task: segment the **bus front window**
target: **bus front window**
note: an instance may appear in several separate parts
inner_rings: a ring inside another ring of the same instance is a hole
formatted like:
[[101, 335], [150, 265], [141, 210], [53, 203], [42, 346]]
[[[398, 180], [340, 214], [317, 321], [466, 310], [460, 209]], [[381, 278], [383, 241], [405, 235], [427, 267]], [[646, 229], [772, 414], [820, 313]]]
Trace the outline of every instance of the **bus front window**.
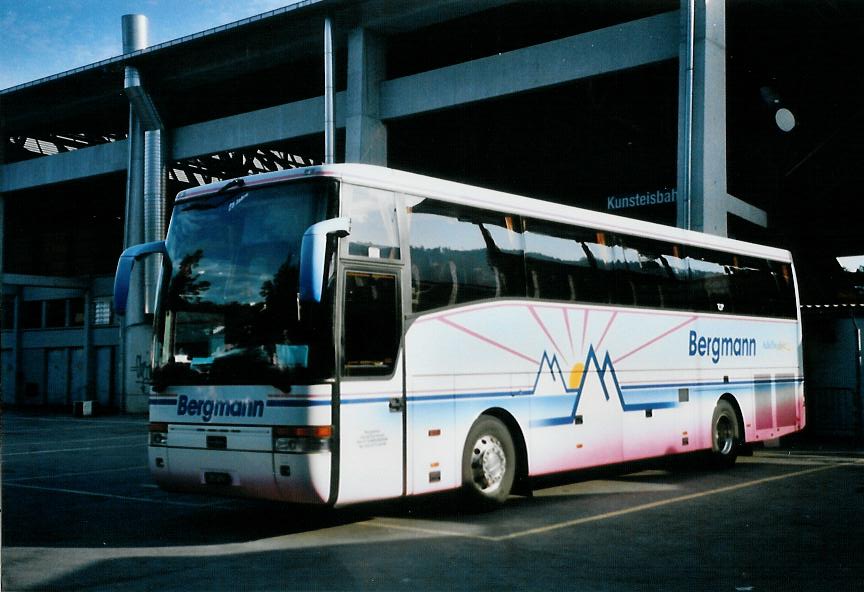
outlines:
[[154, 370], [154, 389], [174, 384], [271, 384], [287, 391], [291, 384], [317, 382], [333, 376], [332, 322], [329, 301], [300, 305], [297, 296], [301, 237], [306, 228], [334, 212], [335, 182], [320, 179], [212, 196], [204, 200], [177, 204], [166, 243], [173, 269], [162, 294], [157, 325], [157, 358]]

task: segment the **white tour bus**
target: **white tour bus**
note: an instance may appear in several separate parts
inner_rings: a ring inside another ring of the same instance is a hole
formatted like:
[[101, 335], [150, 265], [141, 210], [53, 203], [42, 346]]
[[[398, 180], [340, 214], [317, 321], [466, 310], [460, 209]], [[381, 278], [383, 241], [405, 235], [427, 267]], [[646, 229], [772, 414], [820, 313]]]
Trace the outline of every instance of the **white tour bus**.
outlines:
[[793, 264], [786, 251], [531, 199], [379, 167], [345, 163], [255, 175], [187, 190], [177, 195], [167, 240], [128, 248], [119, 259], [114, 307], [123, 314], [133, 262], [158, 252], [163, 260], [155, 326], [150, 407], [149, 464], [156, 481], [165, 488], [334, 505], [460, 488], [479, 505], [495, 505], [531, 476], [652, 457], [703, 450], [720, 466], [732, 464], [742, 447], [804, 428], [801, 328]]

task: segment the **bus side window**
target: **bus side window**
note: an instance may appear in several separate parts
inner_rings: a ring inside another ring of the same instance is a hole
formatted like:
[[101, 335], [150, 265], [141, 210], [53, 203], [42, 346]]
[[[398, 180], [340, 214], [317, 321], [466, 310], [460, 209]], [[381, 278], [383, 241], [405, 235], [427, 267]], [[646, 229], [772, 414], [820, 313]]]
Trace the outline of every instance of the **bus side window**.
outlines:
[[770, 314], [794, 319], [797, 315], [797, 305], [791, 265], [787, 263], [781, 263], [772, 261], [768, 261], [769, 268], [774, 276], [778, 290], [777, 300]]
[[686, 267], [676, 253], [680, 253], [681, 247], [660, 241], [627, 236], [622, 236], [618, 239], [623, 242], [627, 273], [635, 286], [637, 306], [679, 309], [687, 307]]
[[399, 292], [395, 274], [348, 271], [346, 275], [345, 290], [343, 371], [346, 376], [388, 375], [392, 373], [401, 337], [401, 320], [399, 312]]
[[445, 273], [449, 273], [450, 287], [451, 285], [450, 295], [448, 299], [448, 305], [452, 306], [457, 303], [457, 299], [459, 286], [459, 282], [456, 263], [451, 260], [447, 264]]
[[628, 306], [638, 304], [637, 285], [639, 280], [637, 270], [626, 259], [626, 249], [623, 245], [619, 236], [608, 233], [597, 233], [606, 235], [602, 240], [598, 238], [598, 242], [594, 252], [602, 255], [609, 269], [609, 280], [612, 287], [612, 304]]
[[394, 193], [366, 187], [346, 185], [343, 190], [348, 206], [348, 215], [351, 219], [351, 232], [347, 241], [348, 255], [383, 259], [400, 259], [399, 237]]
[[732, 268], [733, 278], [733, 288], [742, 303], [742, 313], [768, 316], [789, 317], [794, 318], [796, 314], [794, 294], [791, 278], [791, 270], [787, 265], [747, 256], [734, 256], [735, 264]]
[[616, 257], [612, 247], [608, 243], [608, 237], [606, 233], [592, 231], [589, 238], [583, 239], [581, 243], [582, 249], [591, 263], [580, 285], [581, 293], [590, 295], [586, 300], [591, 302], [621, 304], [632, 304], [632, 299], [628, 302], [620, 302], [619, 297], [619, 289], [615, 263]]
[[679, 245], [664, 245], [664, 252], [660, 257], [660, 262], [670, 279], [662, 287], [665, 306], [674, 309], [685, 310], [689, 308], [688, 280], [688, 267], [683, 255], [683, 248]]
[[419, 308], [421, 297], [419, 269], [416, 264], [411, 264], [411, 300], [413, 308]]
[[599, 268], [592, 255], [595, 241], [595, 233], [588, 230], [556, 223], [525, 218], [525, 264], [529, 280], [527, 294], [529, 298], [602, 303], [608, 302], [608, 292], [604, 270]]
[[478, 300], [510, 296], [525, 297], [525, 281], [520, 219], [501, 213], [406, 196], [408, 228], [412, 274], [412, 300], [415, 313], [443, 307], [469, 303]]
[[747, 312], [741, 310], [741, 303], [734, 297], [733, 290], [732, 269], [733, 263], [731, 254], [694, 247], [687, 247], [687, 260], [689, 272], [689, 281], [691, 302], [694, 309], [703, 312], [724, 313]]

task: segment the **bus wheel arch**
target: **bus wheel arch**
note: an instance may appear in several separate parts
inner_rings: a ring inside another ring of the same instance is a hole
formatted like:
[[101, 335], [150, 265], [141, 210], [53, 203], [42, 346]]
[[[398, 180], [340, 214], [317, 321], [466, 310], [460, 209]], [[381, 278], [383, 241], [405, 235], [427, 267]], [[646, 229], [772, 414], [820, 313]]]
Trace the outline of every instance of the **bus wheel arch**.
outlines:
[[529, 459], [526, 440], [520, 425], [513, 415], [504, 409], [496, 407], [484, 411], [482, 415], [490, 415], [500, 420], [506, 426], [509, 431], [514, 443], [516, 454], [516, 471], [513, 492], [530, 496], [531, 491], [529, 479]]
[[502, 409], [491, 409], [478, 416], [468, 432], [461, 456], [462, 498], [466, 505], [475, 510], [489, 510], [502, 505], [512, 490], [525, 463], [521, 459], [525, 444], [515, 419]]
[[710, 456], [712, 465], [718, 468], [729, 468], [734, 464], [745, 440], [743, 417], [740, 406], [734, 396], [729, 393], [725, 393], [718, 400], [714, 407], [710, 426], [711, 442]]
[[739, 435], [741, 439], [740, 444], [743, 444], [746, 438], [744, 419], [744, 415], [740, 406], [735, 396], [730, 393], [724, 393], [719, 400], [725, 400], [731, 405], [736, 414], [738, 425]]

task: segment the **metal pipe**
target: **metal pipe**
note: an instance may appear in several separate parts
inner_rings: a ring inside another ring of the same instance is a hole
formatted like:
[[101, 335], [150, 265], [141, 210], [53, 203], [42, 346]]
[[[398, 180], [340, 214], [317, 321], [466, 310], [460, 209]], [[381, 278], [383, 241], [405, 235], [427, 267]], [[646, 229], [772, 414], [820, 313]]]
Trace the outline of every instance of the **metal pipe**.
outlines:
[[684, 101], [682, 119], [684, 127], [681, 140], [683, 142], [680, 184], [678, 191], [679, 198], [684, 205], [679, 211], [678, 226], [687, 229], [692, 229], [692, 177], [693, 155], [694, 68], [695, 60], [695, 0], [682, 0], [684, 26], [685, 44]]
[[138, 14], [127, 14], [121, 16], [123, 53], [130, 53], [147, 47], [149, 43], [148, 18], [144, 15]]
[[[149, 329], [144, 322], [144, 305], [145, 299], [143, 270], [134, 272], [130, 289], [127, 309], [129, 313], [121, 320], [119, 361], [121, 381], [120, 397], [120, 410], [128, 410], [129, 396], [135, 393], [137, 385], [131, 375], [138, 356], [147, 349]], [[144, 155], [144, 132], [141, 120], [134, 107], [130, 103], [128, 141], [129, 151], [127, 173], [124, 247], [144, 242], [143, 199]], [[144, 48], [148, 45], [147, 18], [142, 15], [122, 15], [123, 54], [127, 54]], [[137, 70], [127, 65], [124, 86], [140, 81]]]
[[[163, 134], [159, 129], [145, 132], [144, 137], [144, 187], [143, 191], [144, 203], [144, 242], [152, 242], [164, 239], [165, 219], [165, 178], [166, 174], [164, 161]], [[155, 309], [155, 303], [157, 284], [161, 263], [158, 256], [147, 257], [145, 264], [145, 313], [153, 313]]]
[[324, 160], [326, 164], [331, 164], [335, 162], [335, 150], [334, 92], [333, 73], [334, 69], [332, 41], [332, 21], [330, 17], [325, 17], [324, 24], [324, 94], [325, 112], [324, 116], [325, 146], [325, 156]]

